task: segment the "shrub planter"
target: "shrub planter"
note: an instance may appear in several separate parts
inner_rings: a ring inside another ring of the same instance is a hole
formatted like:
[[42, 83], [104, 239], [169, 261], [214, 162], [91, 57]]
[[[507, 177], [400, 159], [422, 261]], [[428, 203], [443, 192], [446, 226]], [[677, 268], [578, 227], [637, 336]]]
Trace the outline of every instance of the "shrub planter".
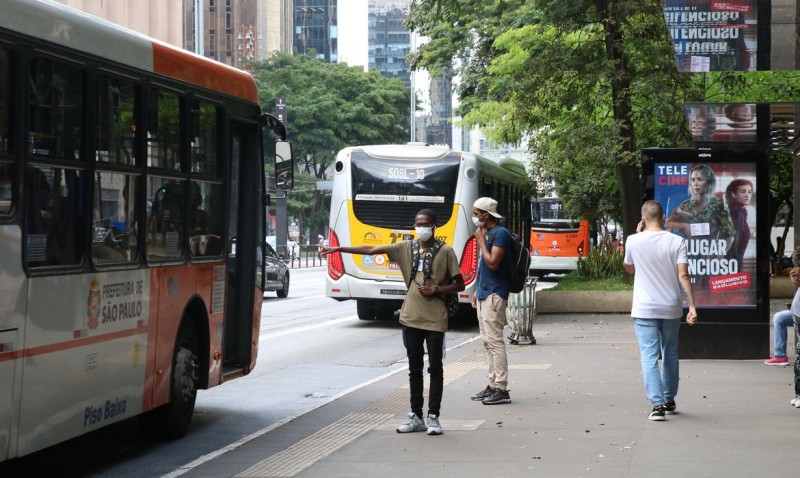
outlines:
[[536, 292], [536, 313], [629, 313], [632, 305], [632, 291], [559, 291], [544, 290]]
[[[632, 305], [632, 291], [554, 291], [546, 289], [536, 292], [536, 312], [541, 314], [554, 313], [629, 313]], [[770, 297], [791, 299], [794, 295], [795, 290], [788, 277], [770, 277]]]

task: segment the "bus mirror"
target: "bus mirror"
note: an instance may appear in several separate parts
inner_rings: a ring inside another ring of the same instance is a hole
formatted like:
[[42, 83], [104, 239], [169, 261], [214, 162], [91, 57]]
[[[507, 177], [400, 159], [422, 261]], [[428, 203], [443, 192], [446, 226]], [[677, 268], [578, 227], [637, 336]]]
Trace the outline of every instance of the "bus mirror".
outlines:
[[276, 186], [277, 190], [288, 191], [293, 189], [293, 177], [294, 163], [292, 153], [291, 143], [284, 141], [277, 141], [275, 151], [275, 168]]

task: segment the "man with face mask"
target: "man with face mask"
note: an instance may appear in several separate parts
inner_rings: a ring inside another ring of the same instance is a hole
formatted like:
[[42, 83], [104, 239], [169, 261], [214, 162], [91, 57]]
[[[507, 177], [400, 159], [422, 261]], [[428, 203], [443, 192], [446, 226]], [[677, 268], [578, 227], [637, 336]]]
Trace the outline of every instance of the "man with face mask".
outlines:
[[509, 294], [509, 286], [507, 276], [507, 268], [512, 266], [505, 258], [505, 251], [512, 245], [509, 231], [498, 222], [502, 217], [497, 211], [498, 201], [488, 197], [482, 197], [473, 202], [472, 219], [477, 228], [475, 235], [478, 247], [478, 271], [475, 294], [472, 298], [472, 305], [476, 308], [481, 337], [488, 356], [489, 368], [489, 385], [470, 398], [486, 405], [506, 404], [511, 402], [508, 386], [508, 364], [503, 332], [506, 321], [505, 313]]
[[[442, 430], [439, 419], [443, 387], [443, 354], [444, 336], [448, 326], [448, 317], [443, 296], [463, 291], [465, 287], [456, 255], [452, 248], [444, 243], [438, 244], [438, 251], [434, 254], [432, 250], [437, 241], [434, 237], [437, 219], [435, 212], [429, 209], [423, 209], [416, 214], [414, 228], [419, 240], [409, 240], [381, 246], [348, 246], [321, 248], [322, 255], [338, 252], [367, 255], [386, 254], [390, 261], [396, 262], [409, 289], [400, 311], [400, 323], [402, 327], [403, 341], [408, 356], [411, 413], [407, 414], [409, 419], [397, 429], [398, 433], [426, 431], [428, 435], [442, 435]], [[425, 347], [426, 345], [429, 360], [430, 388], [427, 423], [422, 419], [423, 405], [423, 374]], [[418, 241], [419, 257], [417, 267], [413, 270], [415, 244]]]

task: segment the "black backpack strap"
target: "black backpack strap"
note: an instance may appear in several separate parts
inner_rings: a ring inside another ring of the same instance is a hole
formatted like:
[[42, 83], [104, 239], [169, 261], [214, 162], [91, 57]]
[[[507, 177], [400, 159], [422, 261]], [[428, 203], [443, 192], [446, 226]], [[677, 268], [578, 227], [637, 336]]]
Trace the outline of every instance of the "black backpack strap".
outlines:
[[439, 250], [445, 243], [437, 238], [429, 251], [425, 256], [423, 264], [423, 268], [424, 280], [427, 281], [430, 277], [432, 271], [432, 267], [433, 259]]
[[410, 288], [415, 276], [419, 265], [420, 255], [420, 244], [419, 240], [413, 240], [411, 243], [411, 254], [412, 258], [411, 269], [407, 286]]
[[[432, 246], [422, 258], [423, 274], [424, 283], [428, 281], [431, 275], [433, 259], [444, 243], [442, 240], [435, 240]], [[411, 266], [410, 277], [408, 285], [410, 287], [412, 281], [413, 281], [419, 267], [420, 259], [420, 240], [413, 240], [411, 244], [412, 261]]]

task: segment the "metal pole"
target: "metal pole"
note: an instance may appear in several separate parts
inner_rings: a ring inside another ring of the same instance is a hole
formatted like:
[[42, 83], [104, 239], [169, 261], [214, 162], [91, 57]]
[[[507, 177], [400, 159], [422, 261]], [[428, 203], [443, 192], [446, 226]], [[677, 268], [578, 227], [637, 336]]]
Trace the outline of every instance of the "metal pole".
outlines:
[[195, 53], [204, 57], [204, 19], [203, 0], [195, 0]]
[[[415, 71], [409, 71], [410, 81], [410, 142], [415, 142], [415, 136], [416, 131], [415, 122], [415, 108], [416, 104], [415, 91]], [[410, 32], [411, 53], [413, 53], [415, 48], [414, 33]]]

